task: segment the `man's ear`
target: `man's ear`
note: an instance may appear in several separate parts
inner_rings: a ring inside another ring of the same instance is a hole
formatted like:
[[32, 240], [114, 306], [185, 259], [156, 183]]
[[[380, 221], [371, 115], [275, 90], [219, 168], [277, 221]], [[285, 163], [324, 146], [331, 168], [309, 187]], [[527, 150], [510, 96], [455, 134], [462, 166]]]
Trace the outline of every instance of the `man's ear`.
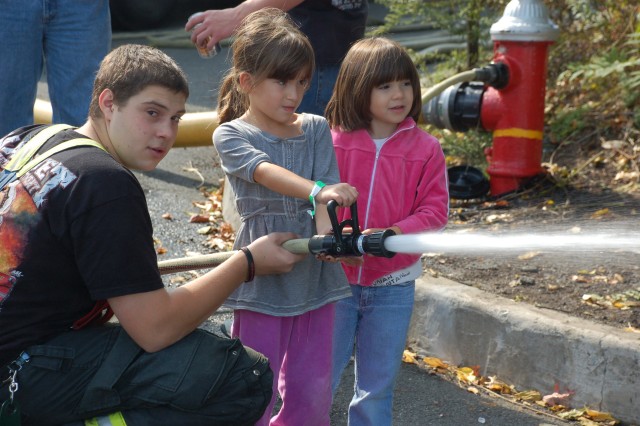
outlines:
[[249, 73], [245, 71], [241, 72], [238, 76], [238, 83], [240, 88], [243, 93], [249, 93], [253, 86], [253, 78], [250, 73]]
[[115, 104], [114, 99], [113, 92], [109, 89], [104, 89], [100, 94], [98, 98], [98, 103], [101, 110], [105, 119], [110, 119], [113, 113]]

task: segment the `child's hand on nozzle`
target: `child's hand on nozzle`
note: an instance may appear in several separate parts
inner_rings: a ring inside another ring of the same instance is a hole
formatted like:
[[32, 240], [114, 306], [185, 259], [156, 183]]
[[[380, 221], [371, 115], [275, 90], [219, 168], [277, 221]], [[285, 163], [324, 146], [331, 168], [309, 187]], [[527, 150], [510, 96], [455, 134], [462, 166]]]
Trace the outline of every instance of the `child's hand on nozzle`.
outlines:
[[323, 204], [327, 204], [330, 200], [335, 200], [340, 206], [344, 207], [351, 206], [356, 200], [358, 196], [358, 192], [356, 188], [346, 183], [336, 183], [338, 184], [326, 185], [316, 196], [316, 201]]
[[247, 246], [251, 253], [255, 264], [255, 269], [256, 275], [282, 274], [291, 271], [296, 263], [304, 259], [308, 255], [304, 254], [295, 254], [282, 247], [283, 242], [291, 239], [298, 238], [297, 234], [289, 232], [275, 232], [257, 239]]

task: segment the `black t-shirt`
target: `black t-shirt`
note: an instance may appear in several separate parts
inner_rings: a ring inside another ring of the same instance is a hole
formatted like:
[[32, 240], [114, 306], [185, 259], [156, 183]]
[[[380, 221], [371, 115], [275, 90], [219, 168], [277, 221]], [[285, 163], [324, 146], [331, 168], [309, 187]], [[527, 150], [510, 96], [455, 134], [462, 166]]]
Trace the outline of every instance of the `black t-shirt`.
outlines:
[[368, 0], [305, 0], [299, 5], [287, 12], [299, 26], [302, 32], [306, 34], [314, 48], [317, 66], [332, 66], [339, 65], [352, 44], [364, 36], [368, 11]]
[[[0, 366], [10, 362], [20, 351], [33, 344], [41, 343], [62, 332], [69, 330], [72, 324], [91, 310], [97, 300], [159, 289], [163, 286], [157, 266], [157, 259], [153, 244], [152, 227], [143, 190], [134, 175], [105, 152], [95, 147], [76, 147], [51, 156], [0, 192]], [[0, 169], [4, 166], [24, 137], [39, 126], [30, 126], [18, 130], [0, 141]], [[64, 141], [83, 136], [70, 129], [60, 132], [48, 141], [40, 153]]]

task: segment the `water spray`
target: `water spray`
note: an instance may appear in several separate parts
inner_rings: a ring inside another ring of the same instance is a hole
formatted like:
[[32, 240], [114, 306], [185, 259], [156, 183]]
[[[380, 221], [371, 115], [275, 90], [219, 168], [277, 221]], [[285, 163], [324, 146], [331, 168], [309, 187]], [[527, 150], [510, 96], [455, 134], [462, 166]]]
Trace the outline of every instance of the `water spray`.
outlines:
[[[583, 231], [575, 226], [570, 232], [551, 231], [532, 233], [512, 233], [504, 234], [493, 232], [433, 232], [397, 235], [390, 229], [366, 235], [362, 234], [358, 223], [357, 202], [350, 206], [350, 218], [338, 223], [336, 211], [338, 204], [334, 199], [326, 205], [333, 231], [329, 234], [289, 240], [283, 243], [283, 248], [295, 254], [329, 255], [335, 257], [361, 256], [365, 254], [374, 256], [391, 258], [397, 253], [413, 254], [436, 253], [477, 255], [498, 254], [519, 254], [534, 251], [562, 254], [597, 254], [603, 252], [626, 252], [640, 255], [640, 232], [631, 231], [631, 227], [627, 226], [624, 230], [606, 229]], [[161, 274], [167, 274], [214, 267], [231, 257], [236, 251], [231, 251], [162, 261], [158, 263]]]

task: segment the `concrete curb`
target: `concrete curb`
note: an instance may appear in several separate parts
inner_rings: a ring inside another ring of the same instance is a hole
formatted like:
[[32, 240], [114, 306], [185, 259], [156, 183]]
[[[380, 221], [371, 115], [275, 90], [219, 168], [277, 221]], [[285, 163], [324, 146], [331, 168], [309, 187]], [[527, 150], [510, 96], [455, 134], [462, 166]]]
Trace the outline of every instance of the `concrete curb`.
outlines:
[[452, 364], [468, 366], [478, 365], [483, 376], [495, 376], [521, 390], [538, 390], [544, 395], [553, 393], [556, 383], [562, 392], [573, 391], [569, 405], [578, 408], [585, 406], [610, 413], [622, 422], [640, 423], [640, 334], [625, 332], [615, 328], [594, 323], [551, 310], [538, 308], [487, 293], [472, 287], [441, 278], [422, 276], [416, 283], [416, 300], [407, 343], [422, 355], [435, 356]]

